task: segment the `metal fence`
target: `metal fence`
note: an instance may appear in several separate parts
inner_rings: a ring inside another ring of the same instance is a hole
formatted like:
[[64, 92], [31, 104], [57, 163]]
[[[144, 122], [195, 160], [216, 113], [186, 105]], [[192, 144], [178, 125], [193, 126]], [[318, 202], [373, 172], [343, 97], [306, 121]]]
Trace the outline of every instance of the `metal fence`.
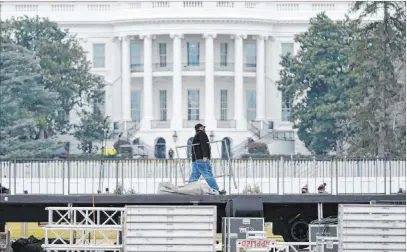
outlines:
[[[317, 189], [320, 184], [326, 183], [327, 193], [336, 194], [397, 194], [400, 188], [406, 189], [406, 159], [395, 159], [391, 160], [379, 159], [333, 159], [327, 160], [279, 159], [277, 160], [232, 160], [231, 165], [238, 189], [229, 186], [230, 181], [225, 175], [229, 164], [224, 160], [212, 160], [213, 170], [220, 188], [225, 188], [232, 194], [245, 193], [286, 194], [300, 194], [303, 186], [308, 185], [309, 193], [317, 193]], [[124, 188], [125, 193], [150, 194], [156, 193], [159, 182], [170, 182], [181, 186], [189, 178], [191, 164], [189, 160], [58, 160], [35, 160], [33, 161], [6, 161], [0, 162], [0, 182], [2, 186], [9, 188], [12, 194], [85, 194], [96, 193], [100, 190], [104, 193], [107, 187], [111, 194], [116, 187]]]

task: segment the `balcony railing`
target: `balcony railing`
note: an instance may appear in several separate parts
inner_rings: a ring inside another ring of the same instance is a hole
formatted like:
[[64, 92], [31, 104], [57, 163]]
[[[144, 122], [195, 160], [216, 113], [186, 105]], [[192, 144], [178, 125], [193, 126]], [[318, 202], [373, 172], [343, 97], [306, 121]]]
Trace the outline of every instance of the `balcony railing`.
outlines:
[[183, 120], [183, 128], [194, 128], [196, 124], [200, 123], [204, 125], [204, 120]]
[[163, 72], [172, 71], [173, 69], [173, 65], [172, 63], [164, 62], [166, 63], [163, 62], [159, 63], [153, 63], [153, 71], [156, 72]]
[[166, 128], [164, 129], [170, 128], [171, 125], [171, 121], [169, 120], [164, 121], [158, 120], [152, 120], [151, 123], [151, 128]]
[[236, 121], [234, 120], [217, 120], [217, 127], [220, 128], [236, 128]]
[[214, 70], [217, 71], [234, 71], [234, 63], [232, 62], [222, 63], [216, 62], [218, 63], [214, 63]]
[[205, 64], [204, 62], [194, 63], [193, 64], [186, 62], [183, 63], [183, 69], [181, 70], [186, 71], [204, 71], [205, 69]]
[[130, 65], [131, 71], [132, 72], [143, 72], [144, 70], [144, 65], [142, 64], [132, 64]]
[[252, 64], [250, 64], [244, 63], [244, 67], [243, 68], [244, 72], [256, 72], [256, 65]]
[[[219, 18], [219, 13], [227, 11], [228, 18], [251, 18], [255, 17], [259, 20], [294, 21], [307, 21], [318, 13], [326, 11], [328, 16], [333, 19], [343, 19], [345, 14], [349, 13], [350, 2], [321, 3], [299, 2], [295, 3], [289, 2], [263, 1], [149, 1], [111, 1], [89, 2], [69, 1], [61, 3], [58, 1], [8, 1], [2, 1], [1, 15], [4, 20], [14, 17], [27, 15], [33, 17], [41, 13], [41, 17], [46, 17], [54, 21], [114, 21], [119, 20], [132, 19], [136, 20], [154, 17], [167, 18], [188, 18], [195, 16], [200, 16], [214, 19]], [[378, 13], [377, 19], [381, 19], [381, 12]], [[356, 17], [358, 13], [350, 15]]]

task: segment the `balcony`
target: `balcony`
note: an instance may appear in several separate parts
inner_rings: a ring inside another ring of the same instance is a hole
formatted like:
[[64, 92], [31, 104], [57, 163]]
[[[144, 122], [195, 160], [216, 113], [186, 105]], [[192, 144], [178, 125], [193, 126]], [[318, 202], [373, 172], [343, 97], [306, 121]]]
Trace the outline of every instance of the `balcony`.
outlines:
[[205, 69], [205, 64], [204, 62], [194, 63], [192, 64], [187, 62], [183, 62], [182, 65], [183, 66], [182, 70], [185, 71], [204, 71]]
[[171, 124], [171, 121], [169, 120], [164, 121], [158, 120], [152, 120], [151, 123], [151, 128], [156, 129], [166, 129], [170, 128]]
[[143, 72], [144, 70], [144, 65], [142, 64], [132, 64], [130, 65], [131, 71], [132, 72]]
[[204, 120], [183, 120], [183, 128], [194, 128], [196, 124], [200, 123], [204, 125], [205, 125], [204, 122]]
[[217, 128], [236, 128], [236, 121], [234, 120], [217, 120]]
[[[145, 1], [141, 0], [133, 1], [102, 1], [98, 2], [90, 1], [86, 2], [70, 1], [66, 1], [62, 3], [58, 1], [9, 1], [2, 1], [1, 12], [1, 16], [3, 20], [26, 15], [30, 17], [34, 17], [40, 13], [42, 17], [46, 17], [57, 22], [63, 21], [80, 22], [116, 22], [126, 20], [134, 20], [134, 21], [159, 18], [165, 20], [199, 18], [213, 20], [220, 18], [219, 12], [225, 18], [233, 20], [238, 19], [252, 19], [256, 16], [256, 20], [272, 20], [276, 22], [295, 21], [307, 21], [318, 13], [325, 11], [331, 19], [342, 19], [349, 9], [349, 2], [334, 2], [330, 3], [308, 2], [296, 2], [254, 1]], [[356, 14], [351, 15], [355, 18]], [[381, 18], [380, 15], [376, 18]]]
[[232, 62], [222, 63], [216, 62], [218, 63], [214, 63], [214, 71], [234, 71], [234, 63]]
[[164, 72], [173, 71], [173, 65], [174, 64], [165, 62], [161, 62], [159, 63], [153, 63], [153, 71], [156, 72]]
[[244, 63], [244, 67], [243, 68], [244, 72], [256, 72], [256, 64], [254, 64]]

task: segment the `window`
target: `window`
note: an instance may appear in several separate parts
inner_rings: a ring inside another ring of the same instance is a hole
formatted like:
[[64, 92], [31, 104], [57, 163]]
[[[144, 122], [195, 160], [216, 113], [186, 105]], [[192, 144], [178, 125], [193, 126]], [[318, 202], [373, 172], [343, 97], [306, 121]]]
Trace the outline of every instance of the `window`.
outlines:
[[160, 67], [166, 67], [167, 53], [166, 47], [166, 43], [159, 43], [159, 51], [160, 63]]
[[294, 48], [294, 44], [292, 43], [282, 43], [281, 46], [281, 52], [283, 56], [289, 55], [287, 54], [293, 55]]
[[188, 65], [199, 65], [199, 42], [188, 42], [187, 45], [188, 61]]
[[188, 90], [188, 120], [199, 120], [199, 90]]
[[135, 121], [140, 121], [141, 117], [140, 113], [141, 109], [140, 91], [132, 91], [131, 96], [131, 112], [132, 120]]
[[220, 46], [220, 65], [223, 66], [227, 66], [227, 54], [228, 44], [226, 43], [221, 43]]
[[167, 121], [167, 90], [160, 90], [160, 121]]
[[93, 44], [93, 67], [96, 68], [105, 68], [105, 44], [97, 43], [99, 44]]
[[155, 147], [155, 157], [159, 159], [165, 159], [166, 155], [166, 143], [165, 139], [164, 139], [160, 137], [157, 141]]
[[255, 120], [256, 116], [256, 91], [254, 91], [250, 90], [252, 91], [247, 91], [246, 96], [246, 100], [247, 114], [246, 119], [247, 117], [247, 121], [251, 121]]
[[246, 48], [245, 53], [246, 51], [246, 66], [249, 67], [256, 67], [256, 44], [254, 43], [249, 43], [245, 44]]
[[138, 67], [142, 66], [141, 61], [141, 50], [142, 46], [140, 42], [134, 42], [134, 41], [130, 43], [130, 63], [132, 68], [134, 67]]
[[220, 105], [220, 119], [223, 121], [227, 120], [227, 90], [221, 90], [220, 96], [221, 94]]
[[288, 121], [290, 120], [291, 112], [292, 102], [293, 104], [292, 98], [289, 97], [285, 95], [282, 95], [282, 121]]

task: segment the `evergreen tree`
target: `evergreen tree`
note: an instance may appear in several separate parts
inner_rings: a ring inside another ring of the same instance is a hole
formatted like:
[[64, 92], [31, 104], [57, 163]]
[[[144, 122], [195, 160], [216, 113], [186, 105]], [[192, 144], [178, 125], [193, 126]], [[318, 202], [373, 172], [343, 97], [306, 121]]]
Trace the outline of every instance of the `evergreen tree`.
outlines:
[[7, 158], [45, 156], [51, 155], [57, 145], [53, 139], [45, 139], [41, 134], [46, 127], [52, 127], [53, 122], [53, 118], [59, 106], [56, 93], [48, 91], [41, 83], [41, 77], [39, 63], [32, 52], [21, 46], [15, 44], [3, 37], [0, 37], [0, 115], [0, 158]]
[[280, 72], [280, 79], [277, 83], [284, 96], [291, 97], [294, 101], [290, 119], [298, 130], [299, 137], [305, 144], [307, 148], [316, 154], [326, 154], [331, 151], [336, 151], [338, 155], [343, 152], [343, 147], [349, 134], [349, 125], [347, 114], [349, 107], [349, 99], [346, 90], [353, 82], [350, 72], [349, 56], [351, 52], [351, 45], [355, 30], [352, 22], [348, 20], [335, 22], [330, 19], [324, 14], [320, 14], [310, 20], [310, 26], [307, 31], [295, 36], [295, 42], [300, 43], [300, 49], [296, 56], [283, 56], [281, 63], [283, 68]]
[[[353, 68], [352, 72], [358, 83], [349, 91], [352, 102], [350, 114], [352, 133], [350, 141], [350, 153], [357, 155], [376, 155], [380, 156], [393, 155], [405, 155], [406, 145], [405, 139], [406, 135], [405, 84], [405, 67], [406, 27], [405, 2], [356, 2], [353, 7], [353, 11], [360, 12], [358, 36], [355, 42], [351, 60]], [[371, 21], [365, 25], [362, 20], [367, 18]], [[383, 17], [378, 20], [376, 16]]]
[[67, 133], [72, 127], [69, 121], [69, 114], [75, 106], [79, 106], [79, 108], [92, 107], [99, 103], [103, 100], [103, 94], [104, 82], [101, 77], [90, 73], [91, 68], [90, 63], [86, 58], [86, 54], [73, 35], [69, 34], [68, 30], [61, 30], [56, 23], [50, 21], [39, 17], [33, 18], [24, 17], [16, 19], [8, 20], [2, 27], [2, 33], [17, 44], [35, 52], [35, 54], [39, 59], [41, 81], [47, 90], [58, 92], [58, 100], [62, 103], [54, 117], [54, 128], [48, 129], [47, 134], [52, 135], [59, 133]]

